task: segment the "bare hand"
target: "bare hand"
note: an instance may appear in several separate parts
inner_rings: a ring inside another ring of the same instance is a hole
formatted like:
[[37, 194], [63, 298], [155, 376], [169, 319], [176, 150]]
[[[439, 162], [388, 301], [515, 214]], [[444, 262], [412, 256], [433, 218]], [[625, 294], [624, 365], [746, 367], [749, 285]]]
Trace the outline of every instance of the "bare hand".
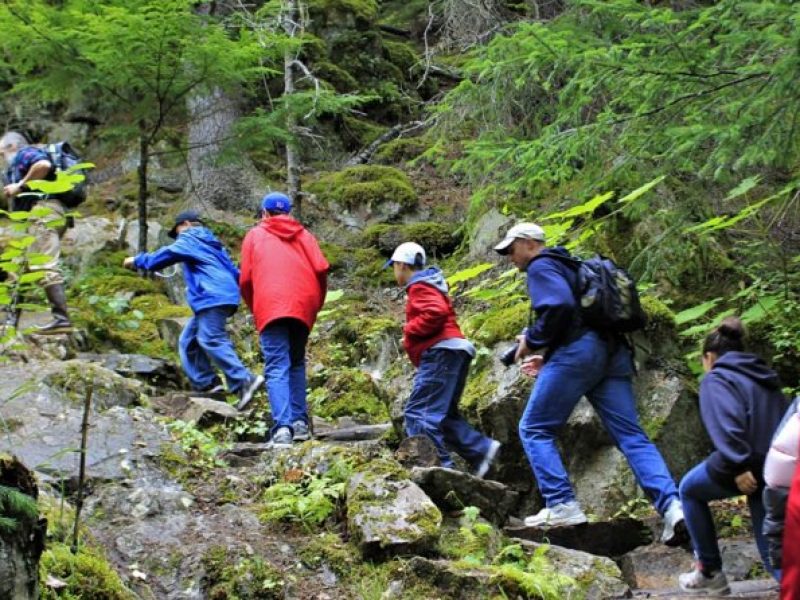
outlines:
[[531, 352], [527, 345], [524, 335], [520, 335], [516, 337], [516, 339], [518, 345], [517, 350], [514, 361], [517, 362], [522, 358], [528, 356]]
[[136, 268], [134, 263], [135, 257], [126, 257], [123, 262], [123, 267], [129, 269], [133, 270]]
[[22, 190], [22, 183], [12, 183], [4, 186], [4, 193], [7, 197], [11, 198], [19, 194]]
[[735, 482], [738, 489], [744, 494], [749, 495], [755, 492], [758, 488], [758, 484], [751, 471], [747, 471], [735, 477]]
[[537, 377], [543, 365], [544, 357], [540, 355], [533, 355], [526, 358], [522, 363], [520, 367], [520, 371], [525, 374], [532, 377]]

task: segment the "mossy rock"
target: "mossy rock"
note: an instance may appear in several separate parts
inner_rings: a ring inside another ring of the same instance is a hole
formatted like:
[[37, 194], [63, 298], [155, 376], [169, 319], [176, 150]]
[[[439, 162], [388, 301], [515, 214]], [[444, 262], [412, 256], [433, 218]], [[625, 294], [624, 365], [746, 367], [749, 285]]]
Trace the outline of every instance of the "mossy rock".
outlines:
[[379, 3], [375, 0], [310, 0], [309, 4], [309, 8], [314, 14], [323, 18], [325, 23], [328, 24], [335, 20], [342, 24], [347, 25], [347, 20], [352, 19], [355, 26], [365, 27], [373, 23], [377, 17], [379, 9]]
[[315, 73], [318, 77], [332, 85], [335, 90], [340, 93], [353, 92], [359, 88], [359, 83], [348, 71], [329, 61], [321, 61], [314, 64]]
[[345, 266], [349, 251], [340, 245], [333, 243], [324, 241], [320, 241], [319, 245], [330, 265], [330, 271], [335, 272], [340, 270]]
[[434, 222], [419, 222], [403, 225], [378, 224], [367, 227], [362, 234], [362, 243], [366, 246], [376, 247], [388, 257], [398, 245], [404, 242], [411, 241], [418, 243], [424, 248], [428, 257], [435, 257], [451, 253], [458, 246], [460, 239], [457, 233], [457, 225]]
[[387, 258], [376, 248], [362, 248], [354, 251], [352, 255], [354, 263], [353, 270], [353, 277], [358, 280], [360, 284], [366, 287], [383, 287], [395, 285], [395, 280], [392, 270], [384, 267]]
[[324, 563], [335, 573], [341, 577], [347, 577], [351, 572], [355, 563], [359, 562], [357, 549], [342, 540], [337, 534], [326, 532], [313, 538], [297, 552], [303, 562], [315, 568], [319, 568]]
[[342, 368], [329, 372], [324, 386], [310, 391], [308, 400], [314, 414], [325, 418], [352, 417], [360, 421], [370, 423], [378, 423], [387, 422], [389, 418], [387, 401], [382, 390], [375, 383], [369, 375], [356, 368]]
[[381, 146], [374, 156], [375, 162], [386, 165], [397, 164], [401, 164], [414, 159], [418, 157], [422, 154], [430, 147], [428, 142], [423, 137], [416, 137], [414, 138], [398, 138], [387, 143]]
[[[113, 569], [104, 555], [99, 550], [83, 545], [77, 554], [73, 554], [65, 543], [50, 544], [42, 556], [40, 564], [42, 600], [84, 600], [88, 599], [107, 600], [132, 600], [136, 597], [124, 585], [117, 572]], [[47, 575], [61, 579], [67, 584], [65, 588], [57, 591], [45, 585], [44, 581]]]
[[383, 40], [384, 57], [390, 62], [402, 70], [407, 78], [410, 78], [412, 69], [419, 63], [419, 57], [412, 43], [406, 42], [400, 42], [389, 40]]
[[348, 209], [353, 209], [364, 206], [369, 207], [375, 205], [391, 203], [396, 204], [400, 211], [410, 209], [416, 206], [417, 196], [407, 175], [398, 169], [392, 167], [371, 165], [351, 167], [338, 172], [328, 174], [309, 186], [309, 191], [313, 192], [324, 202], [332, 202]]
[[349, 115], [344, 115], [338, 121], [337, 133], [341, 140], [347, 150], [357, 150], [371, 143], [387, 130], [386, 126], [379, 125], [369, 120]]
[[463, 320], [464, 329], [467, 336], [487, 346], [491, 346], [499, 342], [507, 341], [511, 343], [528, 324], [530, 315], [530, 304], [526, 301], [521, 300], [504, 307], [490, 307], [481, 312]]
[[641, 306], [647, 316], [648, 322], [648, 328], [653, 328], [655, 329], [664, 327], [675, 331], [675, 314], [667, 305], [654, 296], [645, 295], [640, 297]]

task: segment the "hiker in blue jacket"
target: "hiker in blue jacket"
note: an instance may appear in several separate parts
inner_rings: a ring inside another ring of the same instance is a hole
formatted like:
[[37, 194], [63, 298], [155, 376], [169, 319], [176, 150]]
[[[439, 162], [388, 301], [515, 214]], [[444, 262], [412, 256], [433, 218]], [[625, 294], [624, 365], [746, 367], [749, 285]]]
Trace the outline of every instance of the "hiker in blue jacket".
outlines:
[[225, 329], [227, 319], [235, 313], [240, 302], [239, 271], [230, 258], [226, 250], [209, 229], [204, 226], [199, 214], [193, 210], [178, 214], [169, 235], [175, 242], [152, 253], [144, 253], [124, 259], [124, 267], [155, 272], [176, 263], [183, 263], [183, 272], [187, 287], [187, 300], [195, 316], [188, 321], [180, 336], [179, 351], [183, 368], [195, 391], [218, 392], [225, 390], [211, 364], [216, 365], [224, 373], [229, 391], [248, 401], [264, 381], [262, 376], [251, 374], [241, 362]]
[[525, 519], [525, 525], [533, 527], [582, 524], [588, 521], [577, 500], [556, 446], [557, 432], [566, 422], [581, 397], [586, 396], [599, 416], [613, 441], [625, 456], [638, 483], [664, 518], [663, 542], [669, 545], [680, 543], [683, 515], [676, 486], [660, 453], [641, 428], [638, 419], [632, 385], [633, 363], [630, 351], [625, 344], [587, 327], [583, 324], [576, 300], [576, 266], [562, 247], [546, 248], [544, 229], [532, 223], [521, 223], [511, 228], [494, 250], [507, 257], [520, 271], [526, 272], [528, 291], [536, 320], [518, 339], [518, 348], [515, 359], [527, 358], [522, 368], [524, 372], [537, 378], [519, 424], [520, 438], [546, 505], [540, 512]]
[[746, 495], [757, 547], [767, 570], [777, 576], [770, 562], [768, 544], [763, 532], [765, 512], [762, 496], [764, 485], [763, 469], [773, 435], [783, 417], [787, 405], [778, 376], [760, 357], [745, 351], [743, 325], [737, 317], [728, 317], [706, 337], [703, 347], [702, 362], [706, 374], [701, 383], [699, 395], [701, 418], [714, 447], [713, 452], [684, 476], [679, 486], [686, 522], [697, 562], [693, 570], [679, 576], [679, 585], [685, 592], [701, 595], [712, 593], [727, 594], [730, 589], [724, 572], [713, 519], [707, 503], [712, 500]]

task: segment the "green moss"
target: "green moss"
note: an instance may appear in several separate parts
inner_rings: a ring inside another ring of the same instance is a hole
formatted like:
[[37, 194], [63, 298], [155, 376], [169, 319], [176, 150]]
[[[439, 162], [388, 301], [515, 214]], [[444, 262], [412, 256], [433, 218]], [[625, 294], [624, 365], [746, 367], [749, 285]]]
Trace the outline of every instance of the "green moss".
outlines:
[[487, 346], [491, 346], [497, 343], [506, 341], [512, 343], [517, 335], [528, 325], [530, 313], [530, 305], [522, 300], [503, 307], [491, 307], [487, 310], [471, 316], [463, 321], [465, 332], [467, 336]]
[[406, 77], [410, 77], [412, 69], [418, 64], [418, 55], [413, 45], [408, 42], [400, 42], [388, 40], [383, 40], [384, 57], [390, 62], [398, 67], [404, 72]]
[[459, 404], [464, 413], [474, 418], [477, 417], [477, 412], [488, 400], [492, 398], [497, 389], [497, 384], [490, 379], [490, 369], [484, 369], [468, 378], [465, 389]]
[[314, 64], [315, 73], [318, 77], [331, 84], [337, 92], [343, 93], [350, 92], [357, 90], [359, 85], [356, 79], [347, 71], [329, 61], [321, 61]]
[[[61, 542], [49, 545], [41, 557], [40, 566], [42, 600], [133, 600], [134, 596], [124, 585], [119, 576], [99, 550], [83, 545], [77, 554], [72, 554], [69, 547]], [[66, 582], [67, 586], [57, 592], [43, 584], [48, 574]]]
[[430, 147], [423, 138], [417, 137], [415, 138], [398, 138], [387, 143], [381, 146], [374, 156], [374, 160], [378, 163], [383, 164], [400, 164], [416, 158], [425, 152]]
[[395, 282], [392, 270], [384, 268], [386, 261], [386, 257], [381, 254], [376, 248], [366, 248], [354, 250], [353, 255], [355, 266], [353, 273], [354, 278], [367, 287], [384, 287], [394, 285]]
[[341, 246], [330, 242], [320, 241], [320, 247], [330, 265], [332, 273], [338, 271], [345, 265], [349, 252], [348, 250]]
[[324, 562], [335, 573], [340, 577], [346, 576], [352, 572], [354, 563], [358, 562], [358, 551], [351, 545], [343, 542], [339, 536], [333, 533], [327, 532], [317, 535], [299, 550], [298, 554], [304, 562], [313, 568], [319, 568]]
[[232, 554], [228, 548], [220, 546], [213, 546], [206, 551], [201, 560], [205, 573], [202, 584], [207, 593], [208, 600], [276, 600], [284, 597], [284, 579], [280, 571], [260, 556], [246, 557], [242, 558]]
[[340, 125], [338, 133], [341, 135], [341, 139], [347, 149], [356, 150], [367, 145], [376, 139], [385, 132], [387, 128], [366, 119], [360, 118], [350, 115], [343, 115], [340, 120]]
[[640, 298], [642, 308], [648, 317], [648, 327], [656, 328], [662, 326], [675, 330], [674, 312], [669, 309], [669, 307], [654, 296], [645, 295]]
[[414, 241], [425, 248], [427, 255], [432, 258], [452, 252], [457, 246], [460, 240], [456, 233], [457, 228], [456, 224], [448, 224], [428, 221], [399, 225], [395, 225], [382, 223], [369, 226], [362, 232], [362, 243], [366, 246], [373, 246], [378, 248], [384, 255], [389, 256], [396, 246], [407, 241]]
[[326, 22], [338, 17], [340, 19], [351, 16], [359, 22], [366, 24], [372, 23], [377, 16], [379, 7], [377, 0], [310, 0], [309, 7], [316, 12], [318, 12], [325, 17]]
[[369, 375], [356, 368], [340, 368], [329, 372], [324, 387], [312, 389], [308, 398], [309, 403], [313, 408], [313, 413], [325, 418], [336, 418], [344, 416], [354, 417], [370, 423], [387, 422], [389, 417], [386, 398]]
[[398, 204], [404, 209], [411, 209], [417, 204], [417, 196], [407, 175], [401, 171], [392, 167], [382, 166], [356, 166], [323, 176], [316, 182], [309, 186], [309, 190], [317, 195], [324, 202], [334, 202], [351, 209], [366, 205], [367, 206], [389, 202]]

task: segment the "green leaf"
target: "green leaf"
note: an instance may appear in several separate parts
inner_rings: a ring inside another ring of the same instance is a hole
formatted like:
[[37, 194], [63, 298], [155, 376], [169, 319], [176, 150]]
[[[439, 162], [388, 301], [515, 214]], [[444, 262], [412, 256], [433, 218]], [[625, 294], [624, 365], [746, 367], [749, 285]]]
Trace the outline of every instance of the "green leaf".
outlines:
[[725, 199], [730, 200], [745, 194], [755, 187], [760, 183], [761, 179], [760, 175], [750, 177], [746, 178], [739, 183], [734, 189], [729, 192]]
[[38, 281], [42, 279], [46, 276], [46, 272], [42, 271], [35, 271], [24, 273], [19, 276], [19, 280], [20, 284], [32, 283]]
[[593, 213], [597, 208], [609, 200], [614, 196], [615, 192], [611, 191], [594, 197], [588, 201], [582, 204], [561, 212], [553, 213], [543, 217], [543, 220], [548, 220], [570, 218]]
[[619, 203], [629, 203], [636, 200], [655, 187], [664, 180], [666, 176], [662, 175], [641, 186], [619, 199]]
[[678, 325], [682, 325], [688, 322], [698, 319], [702, 317], [719, 304], [722, 299], [720, 296], [704, 303], [691, 307], [680, 312], [675, 315], [675, 323]]
[[757, 303], [752, 306], [740, 315], [742, 322], [749, 325], [761, 321], [771, 313], [780, 304], [783, 299], [781, 296], [765, 296], [758, 299]]
[[458, 271], [447, 278], [446, 280], [449, 286], [452, 286], [456, 284], [471, 280], [479, 275], [492, 268], [495, 265], [492, 263], [481, 263], [471, 267]]

